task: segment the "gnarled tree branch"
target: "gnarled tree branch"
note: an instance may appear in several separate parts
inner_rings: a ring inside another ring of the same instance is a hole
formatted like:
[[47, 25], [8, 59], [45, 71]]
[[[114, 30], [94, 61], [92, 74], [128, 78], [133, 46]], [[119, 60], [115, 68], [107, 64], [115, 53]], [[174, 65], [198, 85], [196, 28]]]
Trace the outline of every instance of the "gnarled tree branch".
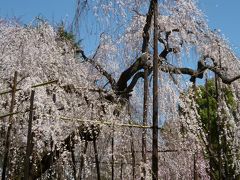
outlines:
[[116, 89], [116, 82], [114, 78], [105, 70], [102, 67], [102, 66], [92, 59], [87, 57], [84, 52], [83, 50], [79, 49], [75, 52], [81, 54], [82, 58], [86, 61], [92, 64], [102, 75], [106, 77], [106, 78], [109, 82], [112, 88], [112, 89]]
[[[122, 73], [118, 81], [117, 82], [117, 92], [118, 94], [124, 91], [126, 92], [130, 92], [133, 88], [137, 82], [140, 76], [141, 77], [140, 75], [136, 75], [136, 76], [132, 82], [133, 83], [130, 83], [128, 90], [127, 87], [128, 87], [127, 84], [128, 80], [130, 80], [134, 75], [136, 73], [140, 70], [143, 69], [145, 63], [143, 58], [140, 57], [127, 69], [123, 72]], [[150, 3], [146, 19], [146, 22], [143, 28], [143, 34], [142, 53], [146, 53], [149, 51], [148, 46], [149, 46], [150, 32], [149, 32], [150, 30], [153, 14], [154, 1], [152, 0], [150, 2]]]
[[240, 79], [240, 75], [234, 76], [236, 77], [230, 77], [232, 78], [225, 76], [222, 72], [222, 70], [216, 67], [206, 66], [207, 68], [215, 73], [219, 76], [223, 83], [228, 84], [230, 84], [236, 80]]
[[148, 59], [149, 58], [147, 53], [145, 53], [137, 59], [132, 65], [123, 72], [122, 73], [118, 81], [117, 82], [117, 92], [115, 93], [120, 94], [121, 94], [121, 92], [125, 91], [127, 87], [127, 83], [129, 79], [130, 80], [134, 75], [136, 73], [140, 70], [144, 68], [144, 66], [146, 63]]

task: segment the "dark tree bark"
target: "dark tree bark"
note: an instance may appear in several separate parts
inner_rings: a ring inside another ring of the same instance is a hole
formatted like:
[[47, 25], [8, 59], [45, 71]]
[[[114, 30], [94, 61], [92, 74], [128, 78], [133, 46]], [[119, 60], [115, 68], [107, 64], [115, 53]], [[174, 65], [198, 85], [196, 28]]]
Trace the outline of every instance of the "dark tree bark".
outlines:
[[130, 145], [131, 149], [132, 163], [132, 174], [133, 180], [135, 180], [136, 172], [136, 157], [135, 152], [134, 139], [132, 129], [130, 129], [130, 134], [131, 138], [130, 143], [131, 141]]
[[71, 139], [71, 143], [70, 141], [71, 145], [71, 149], [70, 147], [71, 151], [71, 156], [72, 160], [73, 172], [74, 180], [77, 180], [77, 176], [76, 163], [74, 151], [75, 145], [74, 137], [72, 138]]
[[153, 133], [152, 142], [152, 179], [154, 180], [158, 180], [158, 29], [157, 31], [158, 22], [157, 17], [158, 19], [158, 0], [154, 0], [154, 49], [153, 68], [153, 121], [153, 128], [152, 135]]
[[30, 157], [32, 153], [33, 147], [33, 139], [32, 128], [33, 112], [34, 97], [35, 91], [33, 90], [31, 91], [30, 104], [30, 108], [29, 117], [28, 128], [27, 143], [26, 154], [24, 168], [24, 179], [26, 180], [31, 179], [30, 175], [30, 171], [31, 167]]
[[[148, 109], [148, 67], [145, 67], [144, 70], [144, 96], [143, 113], [143, 126], [145, 126], [147, 125]], [[146, 135], [147, 131], [144, 127], [143, 129], [142, 136], [142, 160], [145, 165], [147, 161], [147, 160], [146, 151], [147, 153], [147, 148]], [[146, 179], [146, 171], [145, 167], [142, 168], [143, 176], [141, 179], [144, 180]]]
[[84, 145], [83, 155], [81, 155], [80, 165], [79, 174], [80, 178], [79, 176], [80, 180], [82, 179], [82, 173], [84, 166], [84, 155], [86, 154], [88, 145], [88, 141], [86, 139]]
[[112, 171], [111, 174], [111, 179], [114, 180], [114, 168], [115, 164], [114, 159], [114, 127], [113, 127], [112, 131], [111, 146], [112, 152], [112, 156], [111, 171]]
[[98, 158], [98, 154], [96, 140], [95, 138], [93, 141], [94, 150], [95, 160], [97, 172], [97, 179], [100, 180], [101, 179], [100, 168], [100, 164]]
[[62, 148], [59, 148], [55, 147], [55, 151], [47, 152], [45, 154], [37, 165], [36, 171], [33, 174], [33, 179], [36, 179], [41, 177], [42, 175], [43, 174], [52, 167], [52, 166], [59, 158], [62, 153], [66, 150], [70, 152], [71, 152], [71, 147], [72, 149], [71, 143], [72, 139], [75, 135], [74, 131], [72, 134], [67, 137], [66, 138], [63, 143], [61, 147]]
[[6, 179], [7, 167], [9, 159], [9, 154], [10, 142], [12, 126], [14, 106], [15, 104], [15, 100], [17, 85], [17, 78], [18, 74], [17, 71], [15, 71], [14, 76], [13, 84], [12, 85], [11, 102], [10, 109], [9, 114], [10, 112], [9, 121], [9, 125], [7, 131], [6, 141], [4, 155], [3, 165], [2, 174], [2, 180], [4, 180]]

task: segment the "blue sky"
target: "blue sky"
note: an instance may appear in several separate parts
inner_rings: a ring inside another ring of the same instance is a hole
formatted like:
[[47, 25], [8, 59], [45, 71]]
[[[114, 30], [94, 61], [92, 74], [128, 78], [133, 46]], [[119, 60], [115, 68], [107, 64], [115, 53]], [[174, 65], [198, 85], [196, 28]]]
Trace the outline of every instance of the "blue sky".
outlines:
[[[46, 18], [51, 22], [58, 22], [63, 19], [66, 22], [71, 22], [73, 18], [74, 14], [75, 7], [75, 0], [0, 0], [0, 16], [2, 17], [9, 18], [16, 17], [21, 19], [23, 23], [28, 23], [32, 21], [36, 16], [42, 16]], [[240, 37], [239, 33], [240, 25], [238, 18], [240, 18], [240, 0], [199, 0], [199, 6], [202, 11], [206, 14], [209, 24], [212, 29], [220, 29], [222, 34], [228, 39], [232, 46], [239, 55], [240, 53]]]
[[41, 16], [46, 18], [51, 22], [59, 22], [60, 20], [64, 20], [71, 21], [74, 15], [75, 5], [75, 0], [0, 0], [0, 16], [3, 17], [9, 18], [16, 17], [21, 19], [24, 23], [28, 23], [32, 21], [34, 17]]
[[222, 34], [224, 34], [225, 38], [227, 38], [236, 52], [240, 55], [240, 33], [239, 35], [240, 24], [239, 20], [240, 16], [240, 1], [238, 0], [199, 0], [199, 6], [202, 11], [206, 14], [209, 24], [209, 26], [213, 29], [220, 29]]

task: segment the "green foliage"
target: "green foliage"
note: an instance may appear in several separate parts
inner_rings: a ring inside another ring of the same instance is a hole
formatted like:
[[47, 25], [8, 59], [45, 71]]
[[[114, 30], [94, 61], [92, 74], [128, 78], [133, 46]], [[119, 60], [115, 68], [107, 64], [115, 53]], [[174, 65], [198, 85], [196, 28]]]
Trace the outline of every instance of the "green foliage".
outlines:
[[74, 36], [73, 32], [69, 31], [67, 31], [63, 23], [61, 23], [57, 28], [57, 34], [59, 39], [65, 41], [69, 42], [72, 46], [73, 48], [78, 49], [80, 46], [80, 42], [82, 41], [77, 41], [77, 39], [75, 35]]
[[[218, 126], [217, 123], [217, 95], [216, 91], [215, 82], [214, 80], [209, 80], [208, 79], [207, 84], [199, 86], [199, 90], [197, 91], [196, 98], [196, 102], [198, 106], [198, 112], [201, 118], [201, 121], [204, 129], [206, 133], [211, 132], [212, 136], [216, 138]], [[226, 103], [232, 111], [236, 110], [236, 103], [234, 100], [233, 94], [230, 88], [228, 87], [224, 87], [226, 88], [223, 88], [224, 99]], [[207, 87], [208, 91], [207, 93], [206, 89]], [[212, 139], [215, 140], [217, 139]]]
[[[210, 175], [212, 179], [221, 179], [221, 177], [227, 177], [235, 175], [235, 169], [233, 165], [232, 167], [233, 161], [233, 155], [231, 150], [232, 146], [232, 142], [228, 142], [226, 135], [223, 131], [231, 131], [229, 124], [229, 120], [226, 117], [223, 109], [221, 116], [222, 120], [220, 120], [217, 114], [218, 107], [217, 102], [217, 96], [215, 82], [214, 80], [210, 80], [204, 85], [199, 86], [198, 90], [196, 94], [196, 102], [198, 106], [198, 112], [200, 116], [201, 120], [202, 127], [204, 132], [203, 133], [207, 135], [207, 139], [206, 156], [209, 160], [210, 164]], [[234, 112], [236, 109], [236, 102], [234, 101], [234, 97], [230, 87], [227, 86], [221, 89], [221, 90], [224, 95], [224, 100], [231, 111]], [[220, 174], [219, 169], [222, 169]]]
[[[198, 106], [198, 112], [201, 118], [201, 120], [205, 133], [211, 132], [212, 136], [215, 137], [217, 136], [217, 125], [216, 121], [217, 117], [217, 109], [216, 92], [214, 82], [215, 81], [211, 80], [207, 82], [208, 92], [206, 91], [206, 87], [204, 86], [199, 86], [199, 90], [197, 91], [196, 98], [196, 102]], [[218, 142], [215, 142], [219, 140], [215, 139], [212, 139], [216, 144]]]

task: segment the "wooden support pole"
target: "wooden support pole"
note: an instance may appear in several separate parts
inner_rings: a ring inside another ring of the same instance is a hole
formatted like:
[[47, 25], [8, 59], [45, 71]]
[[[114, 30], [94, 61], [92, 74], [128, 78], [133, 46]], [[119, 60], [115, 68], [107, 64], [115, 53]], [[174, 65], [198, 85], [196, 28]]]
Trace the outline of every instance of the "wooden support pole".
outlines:
[[210, 109], [209, 94], [209, 90], [208, 83], [209, 83], [208, 79], [208, 75], [206, 75], [205, 89], [206, 91], [207, 107], [207, 112], [208, 126], [207, 124], [208, 132], [207, 137], [209, 152], [209, 164], [210, 178], [211, 180], [214, 179], [213, 173], [214, 173], [213, 168], [213, 164], [214, 156], [213, 158], [211, 151], [212, 153], [212, 132], [211, 134], [212, 129], [212, 125], [213, 121], [210, 115]]
[[70, 139], [70, 147], [72, 162], [73, 170], [73, 174], [74, 180], [77, 180], [77, 177], [76, 164], [74, 152], [74, 148], [75, 144], [74, 140], [74, 136], [71, 136]]
[[[147, 126], [148, 109], [148, 68], [146, 65], [144, 68], [144, 95], [143, 112], [143, 126]], [[146, 135], [147, 131], [146, 128], [143, 128], [142, 133], [142, 161], [144, 165], [142, 169], [143, 177], [140, 178], [143, 180], [147, 179], [146, 178], [146, 171], [145, 166], [147, 157], [146, 154], [147, 148]]]
[[[221, 138], [221, 130], [222, 132], [221, 125], [221, 118], [217, 112], [217, 128], [218, 144], [218, 153], [217, 151], [218, 157], [218, 165], [219, 165], [218, 170], [219, 174], [218, 172], [219, 179], [222, 179], [222, 155]], [[216, 95], [217, 107], [217, 111], [219, 110], [220, 106], [220, 102], [221, 98], [219, 92], [220, 94], [219, 90], [221, 90], [220, 84], [219, 80], [220, 81], [218, 76], [219, 75], [215, 74], [215, 87]]]
[[122, 158], [121, 160], [121, 165], [120, 169], [121, 167], [120, 172], [120, 179], [123, 180], [123, 166], [124, 164]]
[[[56, 83], [59, 81], [57, 80], [50, 80], [52, 81], [45, 82], [38, 84], [34, 84], [36, 85], [31, 86], [31, 88], [36, 88], [47, 85], [51, 84]], [[12, 90], [6, 90], [2, 92], [0, 92], [0, 96], [1, 95], [7, 94], [12, 92]], [[14, 91], [18, 91], [23, 90], [19, 88]]]
[[12, 114], [14, 110], [15, 100], [17, 85], [17, 78], [18, 74], [17, 71], [15, 71], [14, 76], [13, 85], [12, 85], [11, 102], [10, 109], [9, 113], [11, 114], [9, 117], [9, 125], [7, 130], [7, 134], [5, 148], [3, 164], [2, 175], [2, 180], [4, 180], [6, 179], [6, 175], [8, 162], [8, 157], [10, 145], [11, 132], [12, 128], [13, 114]]
[[97, 149], [96, 138], [93, 139], [94, 152], [96, 165], [97, 173], [97, 179], [100, 180], [101, 178], [100, 171], [100, 167], [98, 157], [98, 153]]
[[154, 13], [154, 48], [153, 67], [153, 127], [152, 148], [152, 179], [154, 180], [158, 180], [158, 58], [158, 18], [158, 0], [154, 0], [154, 7], [153, 5]]
[[15, 114], [25, 113], [30, 111], [28, 108], [27, 110], [20, 112], [22, 111], [18, 112], [20, 111], [15, 112], [2, 115], [0, 115], [0, 119], [10, 116], [17, 115]]
[[135, 180], [136, 170], [136, 158], [135, 153], [134, 140], [133, 133], [131, 129], [130, 128], [131, 143], [131, 149], [132, 163], [132, 176], [133, 178], [131, 179]]
[[0, 119], [11, 116], [21, 113], [22, 112], [11, 112], [13, 113], [3, 114], [5, 115], [0, 115]]
[[33, 85], [32, 88], [35, 88], [48, 85], [51, 84], [56, 83], [59, 81], [57, 80], [52, 80], [50, 81], [44, 82], [39, 84]]
[[111, 167], [112, 175], [111, 179], [114, 180], [114, 163], [115, 165], [114, 160], [114, 129], [113, 127], [112, 134], [111, 144], [112, 154], [112, 162]]
[[81, 155], [80, 164], [80, 170], [79, 177], [80, 175], [80, 180], [82, 179], [82, 172], [84, 165], [84, 155], [86, 155], [87, 148], [88, 144], [88, 142], [86, 139], [85, 141], [83, 153], [83, 155]]
[[[0, 92], [0, 96], [3, 95], [7, 94], [12, 93], [12, 90], [5, 90], [7, 91]], [[17, 88], [19, 89], [16, 89], [16, 91], [20, 91], [22, 89]]]
[[196, 157], [196, 153], [193, 154], [194, 168], [193, 166], [194, 170], [194, 180], [198, 180], [198, 176], [196, 163], [197, 163]]
[[34, 98], [35, 91], [33, 90], [31, 91], [30, 104], [30, 108], [29, 117], [28, 126], [27, 143], [26, 152], [24, 168], [24, 180], [28, 180], [32, 178], [28, 177], [30, 176], [30, 167], [31, 169], [30, 162], [30, 157], [32, 153], [33, 145], [33, 141], [32, 126], [33, 114]]

